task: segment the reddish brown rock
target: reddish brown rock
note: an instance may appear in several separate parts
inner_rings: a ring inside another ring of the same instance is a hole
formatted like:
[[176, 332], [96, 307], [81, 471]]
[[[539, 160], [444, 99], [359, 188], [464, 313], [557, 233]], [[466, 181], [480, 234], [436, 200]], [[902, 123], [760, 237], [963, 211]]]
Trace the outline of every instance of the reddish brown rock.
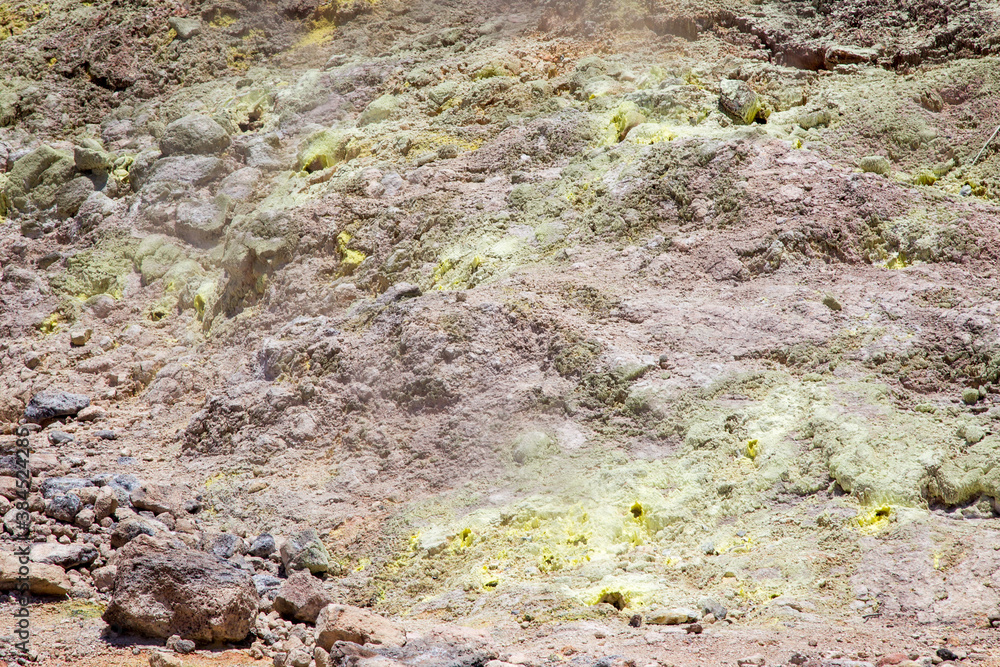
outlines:
[[307, 571], [300, 571], [294, 573], [282, 584], [274, 601], [274, 609], [287, 618], [311, 623], [315, 623], [320, 612], [327, 606], [333, 603], [332, 597], [324, 588], [319, 580]]
[[177, 542], [169, 543], [141, 534], [124, 546], [118, 554], [112, 601], [102, 617], [108, 624], [142, 636], [167, 638], [174, 634], [201, 643], [242, 641], [249, 633], [258, 604], [258, 596], [251, 577], [245, 572], [209, 554], [187, 548]]

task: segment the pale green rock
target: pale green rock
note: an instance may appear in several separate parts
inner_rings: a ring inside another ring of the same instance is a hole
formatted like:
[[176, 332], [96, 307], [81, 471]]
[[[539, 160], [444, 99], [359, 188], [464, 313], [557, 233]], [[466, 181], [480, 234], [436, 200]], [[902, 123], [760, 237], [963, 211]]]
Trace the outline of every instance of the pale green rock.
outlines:
[[398, 107], [399, 103], [396, 97], [392, 95], [387, 94], [378, 98], [369, 104], [367, 108], [362, 112], [357, 121], [358, 127], [363, 127], [370, 124], [384, 121], [389, 118]]

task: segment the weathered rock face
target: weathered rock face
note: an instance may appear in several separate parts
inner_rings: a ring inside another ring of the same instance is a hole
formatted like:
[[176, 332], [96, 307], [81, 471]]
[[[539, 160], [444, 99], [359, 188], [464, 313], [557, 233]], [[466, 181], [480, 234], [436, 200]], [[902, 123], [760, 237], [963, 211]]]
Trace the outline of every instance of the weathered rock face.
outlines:
[[383, 617], [361, 608], [346, 605], [332, 604], [322, 610], [316, 620], [316, 644], [326, 650], [330, 650], [337, 641], [346, 641], [364, 645], [368, 643], [396, 646], [405, 645], [406, 637], [405, 633]]
[[309, 623], [315, 623], [320, 611], [327, 606], [333, 603], [333, 598], [324, 588], [321, 582], [314, 576], [307, 572], [301, 571], [293, 574], [282, 584], [274, 601], [274, 609], [285, 617]]
[[25, 409], [24, 416], [28, 422], [40, 423], [64, 416], [72, 416], [90, 405], [90, 400], [87, 396], [65, 392], [42, 392], [32, 397]]
[[245, 572], [208, 554], [153, 539], [147, 536], [139, 536], [119, 551], [112, 600], [103, 617], [109, 624], [144, 636], [165, 638], [175, 635], [201, 643], [240, 641], [246, 637], [257, 609], [258, 596], [251, 577]]

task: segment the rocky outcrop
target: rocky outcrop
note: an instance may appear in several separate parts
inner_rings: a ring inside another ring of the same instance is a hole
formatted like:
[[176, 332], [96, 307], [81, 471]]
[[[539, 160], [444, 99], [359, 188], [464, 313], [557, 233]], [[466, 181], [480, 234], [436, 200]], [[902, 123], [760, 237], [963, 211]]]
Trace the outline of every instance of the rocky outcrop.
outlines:
[[90, 405], [90, 400], [88, 396], [66, 392], [41, 392], [32, 397], [25, 409], [24, 416], [27, 422], [40, 423], [62, 417], [75, 415], [83, 409]]
[[240, 641], [248, 635], [258, 604], [258, 596], [251, 577], [245, 572], [208, 554], [140, 535], [119, 551], [112, 600], [102, 618], [109, 624], [143, 636], [165, 638], [175, 635], [201, 643]]

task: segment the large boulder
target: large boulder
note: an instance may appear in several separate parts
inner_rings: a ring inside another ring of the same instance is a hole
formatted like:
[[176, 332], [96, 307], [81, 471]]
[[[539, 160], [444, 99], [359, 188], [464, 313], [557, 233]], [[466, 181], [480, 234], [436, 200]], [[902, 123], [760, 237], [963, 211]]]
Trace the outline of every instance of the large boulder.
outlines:
[[160, 149], [163, 156], [178, 155], [204, 155], [220, 153], [230, 145], [230, 138], [225, 129], [211, 118], [197, 114], [192, 114], [168, 124], [160, 141]]
[[[71, 588], [71, 584], [68, 577], [60, 566], [44, 563], [32, 563], [27, 566], [30, 592], [37, 595], [66, 596]], [[19, 580], [22, 564], [19, 557], [8, 553], [0, 553], [0, 590], [16, 590], [19, 585]]]
[[24, 416], [27, 422], [40, 423], [65, 416], [72, 416], [90, 405], [90, 399], [83, 395], [57, 391], [55, 392], [41, 392], [32, 397], [25, 409]]
[[320, 611], [327, 606], [333, 603], [333, 598], [318, 579], [308, 572], [300, 571], [292, 574], [281, 586], [274, 600], [274, 610], [284, 617], [309, 623], [315, 623]]
[[140, 534], [118, 552], [112, 600], [102, 618], [109, 624], [143, 636], [165, 638], [175, 635], [200, 643], [234, 642], [243, 640], [249, 632], [258, 607], [259, 597], [250, 575], [229, 563], [179, 544], [154, 539]]
[[333, 604], [322, 609], [316, 621], [315, 639], [317, 645], [328, 651], [339, 641], [346, 641], [361, 645], [370, 643], [393, 646], [402, 646], [406, 640], [406, 634], [386, 619], [365, 609], [347, 605]]
[[286, 571], [307, 569], [314, 574], [327, 572], [330, 568], [330, 554], [314, 529], [306, 529], [287, 540], [280, 548], [281, 559]]

